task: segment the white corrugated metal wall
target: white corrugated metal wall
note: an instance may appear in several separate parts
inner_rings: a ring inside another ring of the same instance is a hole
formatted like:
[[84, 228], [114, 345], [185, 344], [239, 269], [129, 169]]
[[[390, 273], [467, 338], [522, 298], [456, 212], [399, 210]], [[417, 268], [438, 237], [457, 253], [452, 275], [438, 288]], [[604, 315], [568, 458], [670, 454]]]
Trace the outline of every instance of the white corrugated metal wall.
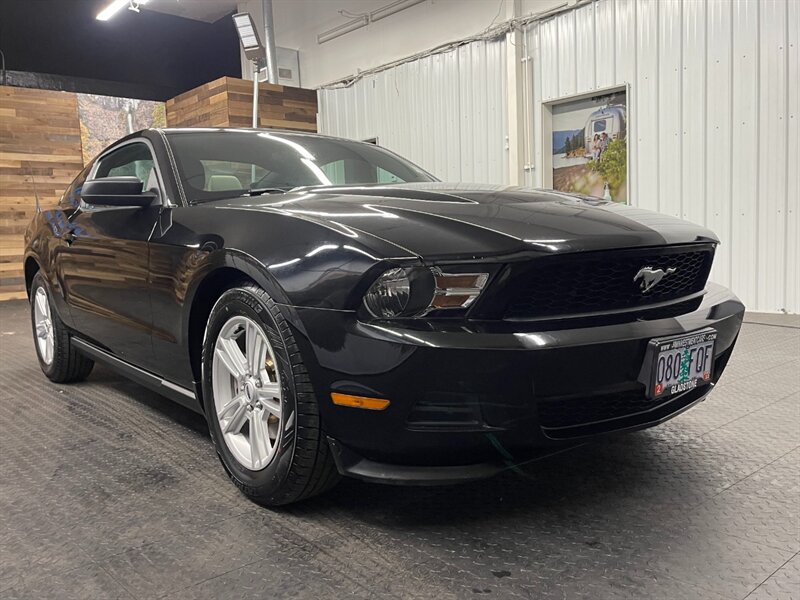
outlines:
[[[528, 145], [534, 156], [521, 158], [532, 166], [526, 177], [530, 185], [542, 185], [542, 102], [617, 85], [630, 84], [631, 201], [635, 205], [688, 219], [712, 228], [722, 240], [711, 278], [733, 288], [751, 310], [800, 312], [800, 124], [800, 59], [797, 54], [800, 31], [800, 0], [600, 0], [531, 25], [524, 34], [528, 53], [525, 81], [532, 92], [526, 115]], [[380, 144], [410, 158], [446, 181], [508, 182], [505, 41], [471, 43], [453, 52], [427, 57], [359, 80], [350, 88], [320, 91], [320, 130], [325, 133], [360, 139], [378, 137]]]
[[[800, 2], [793, 0], [600, 0], [531, 26], [526, 33], [529, 53], [533, 58], [529, 73], [534, 87], [532, 114], [535, 165], [542, 165], [541, 102], [628, 82], [631, 86], [630, 111], [631, 192], [633, 204], [687, 219], [713, 229], [723, 241], [716, 258], [712, 279], [733, 288], [751, 310], [800, 312], [800, 253], [797, 240], [800, 233], [800, 114], [798, 40], [800, 33]], [[536, 186], [542, 182], [540, 170], [534, 169], [530, 177]]]
[[498, 41], [474, 43], [462, 46], [453, 51], [426, 57], [360, 79], [348, 88], [326, 89], [319, 90], [319, 130], [323, 133], [361, 140], [377, 137], [381, 146], [388, 148], [424, 167], [442, 180], [478, 182], [504, 182], [508, 180], [508, 167], [505, 140], [507, 124], [507, 109], [505, 71], [505, 43]]

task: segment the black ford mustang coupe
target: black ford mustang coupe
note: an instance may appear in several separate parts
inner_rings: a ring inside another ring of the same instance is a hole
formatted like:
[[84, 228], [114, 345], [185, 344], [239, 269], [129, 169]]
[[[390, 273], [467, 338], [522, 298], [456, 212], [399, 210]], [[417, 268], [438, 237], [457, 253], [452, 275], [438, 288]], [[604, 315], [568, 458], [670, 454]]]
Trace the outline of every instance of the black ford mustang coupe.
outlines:
[[220, 459], [233, 482], [253, 500], [270, 505], [289, 503], [325, 491], [343, 474], [377, 482], [430, 484], [462, 481], [494, 474], [546, 449], [609, 432], [639, 429], [663, 422], [705, 398], [718, 380], [732, 352], [745, 308], [731, 292], [707, 281], [718, 239], [710, 231], [670, 217], [591, 198], [521, 188], [441, 183], [408, 161], [373, 145], [309, 134], [243, 129], [163, 129], [133, 133], [105, 150], [74, 180], [57, 205], [39, 210], [26, 233], [25, 270], [38, 358], [45, 375], [57, 383], [84, 379], [97, 359], [206, 416]]

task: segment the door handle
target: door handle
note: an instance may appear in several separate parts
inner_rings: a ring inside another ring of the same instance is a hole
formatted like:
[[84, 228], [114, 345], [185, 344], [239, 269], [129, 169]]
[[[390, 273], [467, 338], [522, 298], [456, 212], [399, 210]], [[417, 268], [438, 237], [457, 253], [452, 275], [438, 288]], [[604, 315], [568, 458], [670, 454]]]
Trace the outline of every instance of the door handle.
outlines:
[[76, 238], [75, 234], [71, 231], [67, 231], [69, 232], [64, 233], [61, 238], [67, 245], [71, 245], [75, 240]]

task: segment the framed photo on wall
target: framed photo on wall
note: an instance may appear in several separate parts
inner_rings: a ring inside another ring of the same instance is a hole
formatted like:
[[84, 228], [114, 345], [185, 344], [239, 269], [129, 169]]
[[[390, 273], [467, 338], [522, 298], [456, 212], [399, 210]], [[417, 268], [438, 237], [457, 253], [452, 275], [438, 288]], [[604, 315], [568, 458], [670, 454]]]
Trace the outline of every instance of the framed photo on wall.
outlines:
[[555, 190], [583, 194], [623, 203], [630, 203], [628, 135], [629, 125], [628, 90], [625, 86], [557, 100], [544, 104], [544, 129], [543, 152], [545, 159], [544, 185]]

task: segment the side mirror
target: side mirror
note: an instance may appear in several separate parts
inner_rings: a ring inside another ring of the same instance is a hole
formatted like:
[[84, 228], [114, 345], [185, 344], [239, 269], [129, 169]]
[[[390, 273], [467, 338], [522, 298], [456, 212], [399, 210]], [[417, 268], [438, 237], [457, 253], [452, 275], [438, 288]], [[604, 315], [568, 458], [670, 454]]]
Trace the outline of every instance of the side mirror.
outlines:
[[142, 207], [149, 206], [156, 198], [156, 194], [152, 192], [143, 192], [144, 183], [135, 176], [120, 176], [103, 178], [87, 181], [83, 185], [80, 194], [83, 201], [89, 205]]

